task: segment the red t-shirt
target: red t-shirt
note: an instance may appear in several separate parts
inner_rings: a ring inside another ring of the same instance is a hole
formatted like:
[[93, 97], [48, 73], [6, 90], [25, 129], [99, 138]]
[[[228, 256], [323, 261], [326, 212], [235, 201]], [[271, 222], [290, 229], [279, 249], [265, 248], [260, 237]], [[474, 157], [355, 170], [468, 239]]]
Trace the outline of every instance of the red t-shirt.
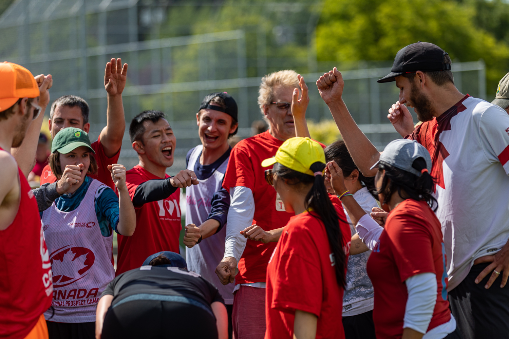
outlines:
[[[96, 160], [98, 166], [98, 170], [96, 174], [88, 174], [88, 176], [101, 182], [113, 189], [116, 193], [116, 189], [111, 176], [110, 172], [107, 167], [108, 165], [117, 164], [120, 153], [120, 149], [116, 154], [110, 158], [106, 156], [103, 146], [100, 141], [100, 136], [97, 141], [93, 142], [91, 145], [95, 152], [94, 156]], [[46, 165], [43, 170], [41, 176], [40, 180], [40, 184], [52, 183], [58, 180], [53, 174], [49, 165]]]
[[437, 299], [432, 318], [427, 331], [449, 321], [451, 317], [447, 297], [447, 275], [445, 267], [445, 249], [442, 238], [441, 225], [434, 213], [426, 202], [406, 199], [397, 206], [389, 215], [387, 219], [385, 229], [380, 236], [378, 244], [370, 256], [367, 265], [367, 271], [374, 287], [374, 311], [373, 316], [377, 338], [402, 338], [404, 318], [408, 296], [408, 292], [405, 281], [412, 276], [423, 273], [436, 273], [437, 287]]
[[6, 230], [0, 231], [0, 337], [17, 339], [26, 337], [38, 321], [41, 315], [51, 306], [53, 292], [51, 265], [48, 252], [44, 238], [37, 203], [28, 183], [22, 172], [18, 169], [20, 184], [20, 191], [21, 197], [18, 212], [13, 222]]
[[[273, 137], [268, 131], [247, 139], [240, 141], [232, 150], [223, 182], [223, 186], [229, 193], [231, 188], [238, 186], [248, 187], [252, 192], [255, 204], [253, 223], [259, 226], [266, 231], [283, 227], [287, 224], [293, 213], [276, 210], [276, 190], [265, 181], [264, 171], [269, 168], [261, 167], [261, 161], [274, 156], [283, 142]], [[246, 246], [238, 265], [239, 272], [234, 280], [236, 284], [246, 283], [265, 282], [267, 265], [276, 245], [274, 242], [266, 244], [256, 241], [247, 240]]]
[[[267, 269], [266, 302], [266, 328], [265, 338], [293, 338], [294, 329], [295, 309], [315, 314], [318, 318], [316, 338], [345, 338], [341, 317], [344, 290], [337, 282], [334, 267], [331, 260], [331, 251], [324, 224], [309, 213], [305, 212], [290, 218], [289, 222], [285, 227]], [[345, 253], [348, 257], [351, 232], [340, 204], [338, 200], [334, 204], [340, 218], [340, 227], [342, 234]], [[347, 265], [345, 261], [345, 275]]]
[[[161, 251], [171, 251], [179, 254], [179, 239], [181, 228], [180, 189], [178, 189], [166, 199], [147, 203], [140, 207], [135, 208], [136, 216], [136, 230], [132, 236], [127, 236], [117, 235], [118, 243], [117, 275], [135, 268], [139, 268], [147, 257]], [[139, 185], [151, 179], [161, 179], [138, 165], [126, 172], [126, 181], [131, 199], [132, 199]], [[166, 178], [170, 177], [166, 174]]]

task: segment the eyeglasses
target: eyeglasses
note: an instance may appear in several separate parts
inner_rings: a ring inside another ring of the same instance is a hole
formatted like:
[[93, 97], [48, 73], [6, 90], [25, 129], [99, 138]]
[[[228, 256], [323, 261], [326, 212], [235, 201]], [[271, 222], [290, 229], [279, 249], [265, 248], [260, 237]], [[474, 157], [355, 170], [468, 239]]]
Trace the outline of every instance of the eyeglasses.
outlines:
[[265, 179], [267, 183], [271, 186], [273, 186], [273, 174], [274, 174], [272, 169], [268, 169], [264, 171], [265, 175]]
[[275, 104], [278, 109], [282, 110], [286, 110], [290, 109], [291, 105], [291, 103], [287, 102], [271, 102], [271, 104]]

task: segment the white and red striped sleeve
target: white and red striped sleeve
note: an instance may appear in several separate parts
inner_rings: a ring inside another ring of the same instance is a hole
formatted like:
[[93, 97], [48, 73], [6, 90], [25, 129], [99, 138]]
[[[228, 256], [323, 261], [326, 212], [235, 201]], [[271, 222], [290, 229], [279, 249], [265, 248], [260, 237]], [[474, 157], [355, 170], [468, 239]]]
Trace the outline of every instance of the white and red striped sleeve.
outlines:
[[490, 106], [482, 115], [480, 122], [481, 141], [485, 153], [489, 158], [501, 163], [507, 175], [509, 175], [509, 114], [504, 110], [496, 106]]

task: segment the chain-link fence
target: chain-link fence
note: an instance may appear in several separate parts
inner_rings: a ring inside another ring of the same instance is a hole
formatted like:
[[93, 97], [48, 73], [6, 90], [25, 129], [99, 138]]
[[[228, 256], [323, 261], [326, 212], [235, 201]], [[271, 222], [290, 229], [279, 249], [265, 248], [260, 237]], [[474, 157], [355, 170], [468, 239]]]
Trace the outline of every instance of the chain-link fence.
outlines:
[[[186, 151], [199, 143], [195, 116], [203, 96], [214, 91], [226, 91], [236, 99], [239, 107], [239, 137], [251, 136], [251, 122], [262, 119], [257, 100], [261, 76], [275, 70], [292, 68], [303, 74], [310, 89], [309, 119], [317, 121], [331, 118], [327, 107], [320, 98], [314, 82], [322, 74], [337, 65], [332, 62], [317, 62], [313, 40], [319, 4], [272, 7], [270, 13], [289, 11], [303, 17], [302, 22], [293, 26], [281, 24], [269, 31], [257, 28], [157, 39], [143, 34], [144, 26], [154, 22], [163, 22], [171, 9], [146, 6], [151, 1], [123, 0], [18, 0], [0, 18], [0, 58], [24, 65], [35, 74], [52, 74], [54, 79], [51, 95], [53, 99], [66, 94], [75, 94], [84, 97], [90, 105], [91, 136], [96, 138], [106, 123], [106, 94], [103, 83], [104, 66], [111, 57], [120, 57], [129, 64], [127, 85], [123, 95], [127, 125], [136, 114], [148, 108], [165, 111], [177, 137], [176, 160], [169, 173], [174, 173], [184, 168]], [[345, 83], [344, 99], [355, 120], [379, 149], [398, 136], [386, 118], [387, 110], [398, 98], [398, 89], [392, 84], [379, 84], [375, 81], [389, 72], [391, 62], [381, 63], [360, 63], [343, 72]], [[482, 98], [486, 97], [484, 62], [452, 63], [456, 86], [463, 92]], [[288, 41], [300, 41], [306, 53], [284, 58], [273, 56], [274, 44], [284, 45]], [[137, 163], [136, 153], [132, 150], [126, 130], [120, 160], [128, 169]]]

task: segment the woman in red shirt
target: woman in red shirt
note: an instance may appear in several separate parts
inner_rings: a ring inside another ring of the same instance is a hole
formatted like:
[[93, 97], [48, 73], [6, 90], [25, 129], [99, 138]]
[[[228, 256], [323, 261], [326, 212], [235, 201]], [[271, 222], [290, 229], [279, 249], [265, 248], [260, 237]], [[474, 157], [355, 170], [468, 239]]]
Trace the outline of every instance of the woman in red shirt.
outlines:
[[290, 138], [278, 150], [275, 157], [262, 161], [262, 167], [275, 166], [266, 172], [266, 181], [275, 188], [287, 212], [296, 213], [283, 229], [280, 239], [269, 263], [267, 271], [266, 294], [266, 328], [265, 338], [345, 338], [341, 318], [347, 259], [350, 241], [350, 229], [348, 223], [340, 218], [326, 190], [322, 173], [325, 167], [325, 157], [322, 145], [308, 138]]
[[431, 174], [431, 159], [429, 153], [421, 144], [408, 140], [401, 139], [391, 142], [380, 156], [380, 160], [372, 168], [378, 167], [375, 183], [382, 207], [390, 213], [383, 229], [361, 208], [345, 188], [341, 168], [334, 162], [327, 163], [326, 177], [332, 181], [332, 186], [342, 201], [360, 237], [372, 252], [367, 263], [367, 271], [374, 287], [374, 307], [373, 316], [377, 338], [402, 338], [406, 339], [457, 338], [455, 321], [450, 312], [447, 297], [447, 273], [445, 267], [446, 260], [440, 223], [434, 213], [432, 207], [436, 210], [437, 202], [432, 195], [434, 184]]

